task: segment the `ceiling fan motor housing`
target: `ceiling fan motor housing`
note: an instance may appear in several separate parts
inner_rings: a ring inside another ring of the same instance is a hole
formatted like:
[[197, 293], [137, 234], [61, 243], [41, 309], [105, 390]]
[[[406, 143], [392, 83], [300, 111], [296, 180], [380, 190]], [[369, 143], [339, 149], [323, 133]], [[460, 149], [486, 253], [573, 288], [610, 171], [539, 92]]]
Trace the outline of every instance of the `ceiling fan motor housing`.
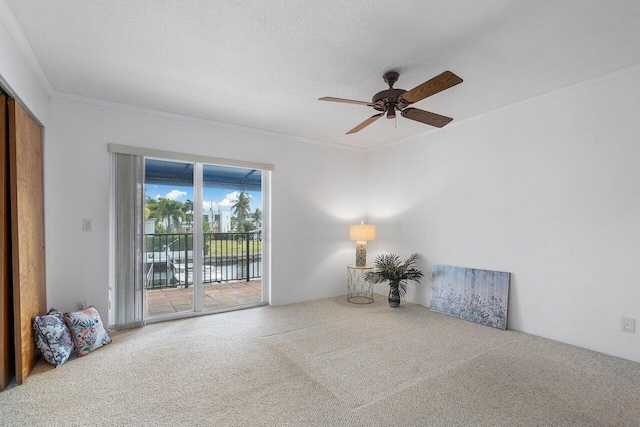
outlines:
[[390, 106], [394, 106], [394, 110], [401, 110], [410, 104], [402, 99], [398, 99], [401, 95], [407, 92], [406, 90], [402, 89], [395, 89], [391, 88], [380, 92], [374, 95], [372, 99], [373, 108], [379, 111], [387, 111]]
[[388, 71], [383, 76], [383, 80], [389, 85], [389, 89], [380, 92], [374, 95], [372, 99], [373, 108], [379, 111], [387, 112], [387, 118], [390, 119], [395, 118], [395, 110], [401, 110], [410, 104], [399, 97], [406, 92], [406, 90], [393, 88], [399, 77], [399, 73], [395, 71]]

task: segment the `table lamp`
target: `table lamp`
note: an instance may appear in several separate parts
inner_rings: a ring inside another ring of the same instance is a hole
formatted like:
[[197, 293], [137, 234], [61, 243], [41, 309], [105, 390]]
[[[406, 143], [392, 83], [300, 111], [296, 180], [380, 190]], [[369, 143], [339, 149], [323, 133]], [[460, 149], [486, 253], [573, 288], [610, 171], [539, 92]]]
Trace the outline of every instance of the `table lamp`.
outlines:
[[364, 267], [366, 264], [366, 245], [367, 241], [375, 240], [375, 225], [361, 223], [358, 225], [351, 225], [349, 229], [349, 234], [350, 240], [356, 241], [356, 267]]

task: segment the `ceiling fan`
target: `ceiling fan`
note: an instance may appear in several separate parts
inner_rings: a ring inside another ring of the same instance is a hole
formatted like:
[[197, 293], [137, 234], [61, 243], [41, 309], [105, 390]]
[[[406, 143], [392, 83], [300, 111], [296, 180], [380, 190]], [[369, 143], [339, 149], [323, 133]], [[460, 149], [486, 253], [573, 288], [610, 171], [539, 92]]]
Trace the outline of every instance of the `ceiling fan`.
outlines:
[[372, 116], [349, 131], [345, 134], [354, 134], [374, 122], [386, 113], [388, 119], [396, 118], [396, 111], [400, 111], [403, 117], [440, 128], [451, 122], [452, 118], [412, 107], [406, 108], [410, 105], [458, 84], [464, 82], [461, 78], [450, 71], [446, 71], [408, 91], [401, 89], [394, 89], [393, 86], [399, 78], [399, 73], [395, 71], [389, 71], [383, 75], [384, 81], [389, 85], [389, 89], [380, 92], [374, 95], [371, 102], [360, 101], [331, 97], [323, 97], [318, 100], [355, 104], [370, 106], [381, 113]]

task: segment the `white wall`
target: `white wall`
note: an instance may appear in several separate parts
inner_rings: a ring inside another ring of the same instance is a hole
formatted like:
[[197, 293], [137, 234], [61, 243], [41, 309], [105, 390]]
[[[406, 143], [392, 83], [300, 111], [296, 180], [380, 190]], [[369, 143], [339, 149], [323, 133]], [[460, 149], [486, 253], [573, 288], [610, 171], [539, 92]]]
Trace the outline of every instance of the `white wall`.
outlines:
[[423, 255], [421, 266], [429, 277], [421, 287], [411, 286], [410, 300], [428, 306], [432, 264], [443, 264], [512, 272], [507, 327], [633, 360], [640, 361], [640, 328], [636, 335], [620, 332], [621, 316], [635, 317], [640, 323], [640, 276], [637, 269], [640, 256], [640, 103], [640, 67], [636, 66], [587, 82], [498, 110], [391, 147], [368, 153], [368, 210], [371, 221], [377, 224], [379, 238], [371, 247], [377, 252], [396, 251], [404, 256], [416, 251]]
[[[126, 111], [51, 98], [51, 117], [45, 154], [45, 179], [48, 184], [46, 225], [49, 303], [61, 310], [75, 310], [79, 301], [87, 301], [97, 307], [100, 312], [107, 312], [108, 290], [109, 155], [106, 144], [112, 143], [275, 164], [275, 170], [272, 174], [272, 285], [271, 302], [275, 305], [345, 294], [345, 265], [351, 261], [352, 244], [348, 239], [348, 224], [364, 215], [365, 193], [358, 190], [359, 179], [365, 172], [365, 159], [363, 153], [217, 127], [196, 120], [190, 121], [153, 115], [143, 111]], [[94, 232], [82, 232], [82, 218], [93, 218]]]

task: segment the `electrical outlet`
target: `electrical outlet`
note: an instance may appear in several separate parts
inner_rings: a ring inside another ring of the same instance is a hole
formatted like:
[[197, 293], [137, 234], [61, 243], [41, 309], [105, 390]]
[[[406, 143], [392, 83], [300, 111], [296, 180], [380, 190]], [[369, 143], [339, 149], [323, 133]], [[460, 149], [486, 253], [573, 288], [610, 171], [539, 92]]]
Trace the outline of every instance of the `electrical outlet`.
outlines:
[[635, 318], [623, 317], [621, 319], [621, 329], [623, 332], [634, 333], [635, 333]]

